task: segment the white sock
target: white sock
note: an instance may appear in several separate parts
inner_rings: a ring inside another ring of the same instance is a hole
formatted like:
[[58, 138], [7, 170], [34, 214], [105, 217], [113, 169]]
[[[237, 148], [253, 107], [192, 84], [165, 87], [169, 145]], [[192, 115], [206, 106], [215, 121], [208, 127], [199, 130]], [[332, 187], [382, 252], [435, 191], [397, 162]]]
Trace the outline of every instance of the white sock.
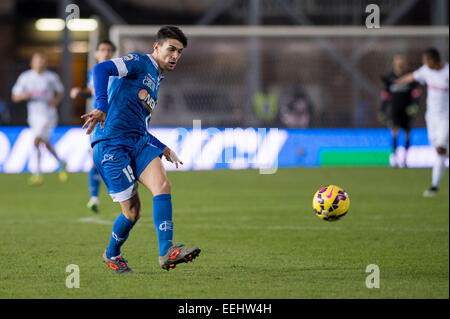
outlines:
[[41, 157], [41, 153], [39, 145], [36, 149], [37, 155], [37, 167], [35, 175], [38, 176], [42, 175], [41, 174], [40, 167]]
[[444, 154], [437, 154], [437, 159], [436, 157], [435, 163], [432, 169], [432, 185], [430, 186], [438, 188], [441, 180], [444, 174], [446, 168], [445, 165], [446, 155]]

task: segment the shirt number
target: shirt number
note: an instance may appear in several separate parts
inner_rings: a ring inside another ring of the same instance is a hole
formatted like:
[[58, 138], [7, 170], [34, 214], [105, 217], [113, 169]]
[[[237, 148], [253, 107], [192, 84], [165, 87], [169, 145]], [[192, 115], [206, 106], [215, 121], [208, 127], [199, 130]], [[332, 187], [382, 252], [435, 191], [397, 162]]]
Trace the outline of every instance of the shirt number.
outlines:
[[130, 166], [129, 164], [127, 167], [122, 170], [127, 178], [129, 182], [131, 182], [135, 180], [135, 178], [131, 167]]

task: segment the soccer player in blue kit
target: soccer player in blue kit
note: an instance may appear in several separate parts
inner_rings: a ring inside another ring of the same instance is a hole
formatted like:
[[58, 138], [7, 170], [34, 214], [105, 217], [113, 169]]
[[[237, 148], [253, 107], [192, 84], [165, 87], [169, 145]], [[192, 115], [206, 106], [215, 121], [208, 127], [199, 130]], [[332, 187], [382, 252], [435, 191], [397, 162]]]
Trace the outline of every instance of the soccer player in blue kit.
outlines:
[[[172, 245], [173, 233], [171, 187], [161, 160], [162, 156], [177, 166], [182, 163], [176, 153], [148, 132], [148, 126], [156, 104], [163, 71], [173, 71], [187, 43], [187, 39], [181, 30], [174, 26], [164, 26], [158, 31], [152, 54], [142, 54], [132, 53], [96, 65], [93, 70], [94, 86], [97, 104], [97, 108], [81, 117], [86, 120], [82, 128], [88, 127], [86, 133], [91, 134], [91, 143], [93, 150], [94, 163], [107, 187], [108, 191], [114, 202], [119, 202], [123, 211], [114, 222], [109, 244], [103, 255], [103, 260], [116, 274], [133, 273], [119, 250], [128, 237], [131, 230], [141, 215], [141, 204], [137, 190], [139, 181], [153, 193], [153, 219], [157, 234], [159, 249], [159, 265], [166, 270], [174, 268], [178, 263], [191, 261], [199, 255], [200, 248], [185, 249], [182, 245]], [[111, 85], [109, 100], [107, 90], [110, 75], [120, 78]]]

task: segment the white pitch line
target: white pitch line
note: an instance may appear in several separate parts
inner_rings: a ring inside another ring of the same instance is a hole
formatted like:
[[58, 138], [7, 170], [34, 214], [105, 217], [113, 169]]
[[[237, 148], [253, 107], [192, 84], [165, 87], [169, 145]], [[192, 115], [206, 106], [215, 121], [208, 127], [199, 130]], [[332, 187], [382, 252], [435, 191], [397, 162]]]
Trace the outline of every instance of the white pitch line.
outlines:
[[[238, 226], [228, 225], [207, 225], [203, 224], [195, 224], [189, 227], [197, 229], [203, 229], [207, 228], [231, 230], [233, 231], [246, 230], [322, 230], [347, 231], [365, 231], [369, 230], [373, 231], [394, 232], [449, 232], [449, 228], [401, 228], [379, 227], [350, 227], [348, 228], [340, 226], [306, 226], [284, 225], [258, 226], [250, 225], [242, 225]], [[113, 225], [114, 222], [110, 220], [104, 220], [99, 217], [88, 217], [77, 219], [77, 222], [86, 223], [91, 223], [105, 225]], [[141, 223], [136, 224], [138, 225], [147, 226], [145, 225], [153, 226], [153, 223]]]
[[77, 222], [86, 223], [90, 223], [106, 225], [111, 225], [114, 223], [111, 221], [103, 220], [103, 219], [96, 217], [87, 217], [83, 218], [77, 219]]

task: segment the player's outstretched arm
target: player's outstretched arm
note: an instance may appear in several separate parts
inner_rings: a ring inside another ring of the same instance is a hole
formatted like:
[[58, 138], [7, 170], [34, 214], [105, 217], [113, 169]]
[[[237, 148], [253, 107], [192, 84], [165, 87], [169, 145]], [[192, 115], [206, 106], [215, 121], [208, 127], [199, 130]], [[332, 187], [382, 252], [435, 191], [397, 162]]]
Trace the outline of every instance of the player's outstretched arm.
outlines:
[[89, 88], [87, 88], [73, 87], [70, 92], [70, 95], [71, 99], [82, 98], [87, 98], [92, 96], [93, 94], [92, 90]]
[[394, 82], [397, 84], [406, 84], [411, 83], [416, 81], [416, 80], [413, 73], [409, 73], [401, 77]]

